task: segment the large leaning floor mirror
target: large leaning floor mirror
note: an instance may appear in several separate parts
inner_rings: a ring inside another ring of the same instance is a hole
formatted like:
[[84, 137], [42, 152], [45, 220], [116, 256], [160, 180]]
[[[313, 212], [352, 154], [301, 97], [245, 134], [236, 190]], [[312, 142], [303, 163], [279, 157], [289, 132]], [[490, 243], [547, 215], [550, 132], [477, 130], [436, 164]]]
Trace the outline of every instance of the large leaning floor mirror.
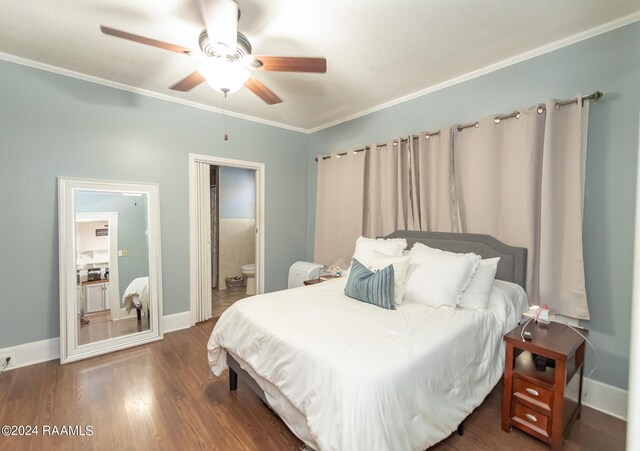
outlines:
[[60, 274], [61, 364], [161, 339], [163, 335], [161, 325], [162, 312], [159, 209], [158, 186], [154, 184], [117, 182], [98, 180], [58, 178], [58, 187]]

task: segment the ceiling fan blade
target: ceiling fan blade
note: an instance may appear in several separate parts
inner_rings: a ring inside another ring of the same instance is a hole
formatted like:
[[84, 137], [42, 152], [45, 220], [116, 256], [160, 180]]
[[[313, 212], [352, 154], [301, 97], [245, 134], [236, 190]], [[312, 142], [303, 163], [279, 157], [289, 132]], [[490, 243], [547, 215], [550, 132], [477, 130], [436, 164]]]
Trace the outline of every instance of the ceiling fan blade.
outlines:
[[201, 75], [199, 71], [195, 71], [174, 85], [170, 87], [170, 89], [178, 91], [186, 92], [192, 89], [200, 84], [205, 81], [205, 78]]
[[156, 40], [133, 34], [101, 25], [101, 31], [105, 34], [132, 41], [155, 47], [179, 53], [190, 55], [194, 53], [193, 50], [180, 46]]
[[290, 72], [301, 72], [326, 73], [326, 58], [320, 58], [289, 57], [273, 56], [254, 56], [254, 59], [262, 63], [263, 66], [255, 67], [256, 70]]
[[253, 76], [243, 85], [246, 87], [268, 104], [270, 105], [277, 104], [283, 101], [269, 89]]

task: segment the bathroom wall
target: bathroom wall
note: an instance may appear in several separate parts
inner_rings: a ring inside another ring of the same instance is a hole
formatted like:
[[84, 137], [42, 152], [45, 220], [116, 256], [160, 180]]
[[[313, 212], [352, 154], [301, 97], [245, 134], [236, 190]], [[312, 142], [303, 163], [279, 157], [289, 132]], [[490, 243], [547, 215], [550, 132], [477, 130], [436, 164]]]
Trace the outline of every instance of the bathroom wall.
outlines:
[[255, 184], [255, 171], [246, 169], [227, 167], [220, 167], [219, 176], [219, 194], [220, 198], [219, 229], [219, 289], [226, 289], [225, 278], [241, 275], [241, 266], [250, 263], [255, 263], [256, 227], [255, 213], [256, 209]]
[[250, 263], [255, 263], [255, 219], [221, 219], [220, 221], [219, 289], [226, 289], [225, 277], [237, 276], [241, 275], [241, 266]]

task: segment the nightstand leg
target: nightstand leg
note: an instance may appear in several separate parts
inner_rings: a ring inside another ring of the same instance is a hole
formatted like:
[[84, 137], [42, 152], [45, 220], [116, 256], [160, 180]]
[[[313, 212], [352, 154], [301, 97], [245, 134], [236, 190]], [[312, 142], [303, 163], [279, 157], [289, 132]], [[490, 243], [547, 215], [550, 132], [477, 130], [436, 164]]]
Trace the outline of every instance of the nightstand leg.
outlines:
[[580, 370], [580, 381], [579, 386], [578, 407], [578, 412], [576, 418], [579, 420], [581, 417], [582, 397], [583, 383], [584, 363], [584, 361]]
[[502, 417], [502, 428], [504, 432], [509, 432], [511, 428], [511, 404], [513, 380], [514, 354], [514, 345], [508, 342], [506, 344], [505, 373], [504, 371], [503, 392]]
[[551, 436], [551, 450], [561, 450], [563, 442], [563, 422], [564, 400], [564, 395], [566, 380], [566, 360], [556, 359], [555, 364], [555, 375], [552, 413]]

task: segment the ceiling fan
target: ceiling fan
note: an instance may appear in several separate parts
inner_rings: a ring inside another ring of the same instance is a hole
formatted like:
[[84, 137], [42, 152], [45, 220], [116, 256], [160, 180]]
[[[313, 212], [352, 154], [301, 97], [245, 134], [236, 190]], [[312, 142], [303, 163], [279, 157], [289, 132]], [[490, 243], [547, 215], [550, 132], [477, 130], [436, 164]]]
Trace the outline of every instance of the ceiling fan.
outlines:
[[[214, 89], [226, 95], [235, 92], [244, 85], [269, 105], [282, 103], [280, 98], [250, 73], [251, 70], [288, 72], [326, 73], [326, 58], [287, 57], [281, 56], [255, 56], [251, 54], [252, 48], [246, 36], [237, 30], [237, 24], [241, 13], [235, 0], [199, 0], [200, 7], [206, 28], [200, 33], [199, 40], [200, 49], [206, 58], [197, 70], [174, 85], [169, 89], [186, 92], [206, 81]], [[187, 55], [198, 56], [199, 52], [184, 47], [137, 35], [105, 26], [101, 26], [101, 31], [105, 34], [159, 48]]]

